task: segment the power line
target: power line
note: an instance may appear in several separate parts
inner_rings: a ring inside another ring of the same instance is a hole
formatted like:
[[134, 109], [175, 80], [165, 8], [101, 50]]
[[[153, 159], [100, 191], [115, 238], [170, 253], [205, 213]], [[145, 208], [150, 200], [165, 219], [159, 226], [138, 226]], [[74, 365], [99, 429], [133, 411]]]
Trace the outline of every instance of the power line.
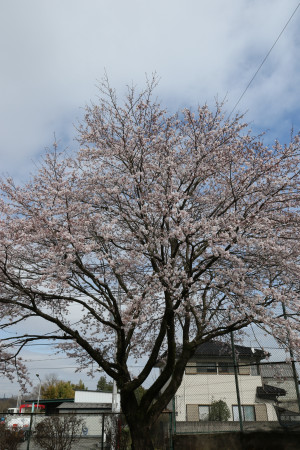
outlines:
[[[66, 356], [67, 357], [51, 358], [35, 359], [22, 359], [23, 362], [35, 362], [52, 361], [64, 359], [70, 359], [70, 357]], [[51, 356], [50, 354], [49, 356]]]
[[78, 369], [78, 366], [68, 366], [54, 367], [50, 366], [52, 367], [46, 367], [42, 366], [44, 367], [31, 367], [28, 369], [33, 370], [51, 370], [68, 369]]
[[[132, 364], [127, 366], [127, 367], [132, 368], [144, 368], [145, 366], [146, 365], [139, 364], [133, 365], [135, 364]], [[53, 369], [66, 368], [71, 368], [78, 369], [78, 366], [62, 366], [60, 367], [53, 367]], [[42, 369], [46, 369], [46, 367], [42, 366], [44, 367], [29, 367], [29, 370], [37, 369], [41, 368]], [[53, 360], [46, 359], [44, 360], [37, 360], [40, 361], [51, 361]], [[82, 367], [82, 369], [87, 369], [90, 367]], [[31, 361], [34, 362], [36, 361]]]
[[238, 105], [248, 89], [260, 70], [268, 57], [288, 25], [291, 20], [295, 14], [300, 5], [300, 3], [299, 3], [288, 20], [283, 28], [277, 38], [268, 52], [260, 65], [251, 79], [243, 92], [239, 98], [231, 112], [230, 112], [229, 117], [230, 119], [230, 117], [237, 106]]

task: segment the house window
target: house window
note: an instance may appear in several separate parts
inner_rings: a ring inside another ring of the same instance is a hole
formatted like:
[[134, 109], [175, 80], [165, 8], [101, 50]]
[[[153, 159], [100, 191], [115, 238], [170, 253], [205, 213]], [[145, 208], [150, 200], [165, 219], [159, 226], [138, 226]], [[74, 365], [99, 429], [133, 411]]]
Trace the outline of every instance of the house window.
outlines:
[[199, 405], [199, 420], [202, 421], [208, 421], [209, 419], [209, 415], [210, 409], [209, 405]]
[[234, 367], [232, 363], [224, 362], [219, 362], [218, 365], [218, 370], [219, 374], [234, 374]]
[[197, 366], [196, 364], [197, 369], [197, 373], [217, 373], [217, 364], [213, 362], [211, 363], [203, 363], [197, 362]]
[[255, 365], [251, 365], [250, 370], [251, 371], [251, 375], [255, 376], [259, 376], [260, 374], [259, 369], [259, 365], [257, 364]]
[[[256, 420], [255, 415], [255, 409], [253, 405], [241, 405], [242, 420], [245, 421], [254, 421]], [[233, 420], [235, 421], [239, 421], [239, 412], [237, 404], [232, 407], [233, 409]]]
[[[219, 375], [229, 374], [234, 375], [234, 367], [233, 362], [212, 362], [194, 361], [188, 363], [185, 370], [185, 374], [221, 374]], [[250, 365], [243, 364], [236, 368], [240, 375], [250, 375]]]

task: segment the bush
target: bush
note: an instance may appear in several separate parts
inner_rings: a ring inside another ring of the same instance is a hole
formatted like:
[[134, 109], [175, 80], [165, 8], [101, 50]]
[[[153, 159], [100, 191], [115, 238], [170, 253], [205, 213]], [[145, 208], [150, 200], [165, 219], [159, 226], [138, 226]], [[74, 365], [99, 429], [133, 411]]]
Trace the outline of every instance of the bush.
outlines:
[[225, 401], [221, 400], [213, 400], [210, 406], [210, 410], [208, 420], [211, 421], [228, 421], [231, 415], [230, 412], [229, 408]]
[[4, 423], [0, 423], [0, 450], [17, 450], [21, 442], [25, 441], [25, 434], [23, 430], [18, 428], [16, 428], [10, 429], [6, 428]]
[[78, 442], [82, 433], [83, 420], [74, 415], [70, 416], [61, 415], [57, 416], [48, 417], [36, 425], [35, 432], [33, 439], [35, 443], [42, 449], [47, 450], [71, 450], [72, 444]]

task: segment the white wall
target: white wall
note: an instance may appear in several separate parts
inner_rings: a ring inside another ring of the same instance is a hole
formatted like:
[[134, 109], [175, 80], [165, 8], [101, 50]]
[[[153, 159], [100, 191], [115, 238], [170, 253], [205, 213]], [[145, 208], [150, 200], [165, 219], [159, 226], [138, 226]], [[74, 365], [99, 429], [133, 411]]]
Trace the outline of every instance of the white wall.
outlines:
[[[112, 392], [87, 391], [75, 391], [75, 395], [74, 402], [77, 403], [112, 403]], [[120, 404], [120, 396], [121, 395], [117, 394], [117, 402], [119, 406]]]
[[[186, 421], [186, 404], [209, 405], [214, 400], [224, 400], [227, 404], [230, 410], [231, 414], [230, 420], [233, 420], [232, 413], [232, 405], [237, 405], [237, 401], [235, 381], [234, 375], [228, 374], [224, 375], [212, 374], [185, 374], [181, 385], [176, 394], [175, 401], [175, 406], [177, 413], [176, 421]], [[262, 381], [260, 376], [246, 375], [238, 375], [241, 403], [243, 405], [253, 405], [258, 402], [256, 396], [256, 386], [262, 386]], [[277, 420], [276, 414], [272, 404], [268, 404], [263, 399], [258, 403], [263, 403], [267, 404], [267, 408], [268, 420]]]

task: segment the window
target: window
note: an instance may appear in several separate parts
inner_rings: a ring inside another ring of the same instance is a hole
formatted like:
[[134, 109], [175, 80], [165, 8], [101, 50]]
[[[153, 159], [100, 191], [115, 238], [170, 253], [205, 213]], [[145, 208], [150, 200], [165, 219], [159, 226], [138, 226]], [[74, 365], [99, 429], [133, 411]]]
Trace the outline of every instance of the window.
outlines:
[[251, 375], [255, 376], [259, 376], [260, 374], [259, 369], [259, 365], [257, 364], [255, 365], [251, 365], [250, 369], [251, 371]]
[[[242, 419], [244, 421], [255, 421], [255, 409], [253, 405], [241, 405]], [[232, 407], [233, 409], [233, 420], [235, 421], [239, 421], [239, 412], [238, 407], [237, 405]]]
[[208, 421], [209, 417], [210, 408], [209, 405], [199, 405], [199, 420], [202, 421]]
[[[187, 365], [185, 371], [186, 374], [218, 374], [223, 375], [227, 374], [234, 375], [234, 365], [232, 361], [224, 362], [215, 362], [207, 361], [209, 362], [201, 361], [190, 361]], [[236, 369], [240, 375], [250, 375], [250, 365], [242, 364]], [[252, 370], [252, 374], [254, 374]]]
[[219, 374], [234, 374], [234, 367], [232, 363], [223, 362], [219, 362], [218, 365], [218, 370]]
[[197, 362], [196, 366], [197, 368], [197, 373], [217, 373], [217, 364], [213, 362], [211, 363], [203, 363]]

